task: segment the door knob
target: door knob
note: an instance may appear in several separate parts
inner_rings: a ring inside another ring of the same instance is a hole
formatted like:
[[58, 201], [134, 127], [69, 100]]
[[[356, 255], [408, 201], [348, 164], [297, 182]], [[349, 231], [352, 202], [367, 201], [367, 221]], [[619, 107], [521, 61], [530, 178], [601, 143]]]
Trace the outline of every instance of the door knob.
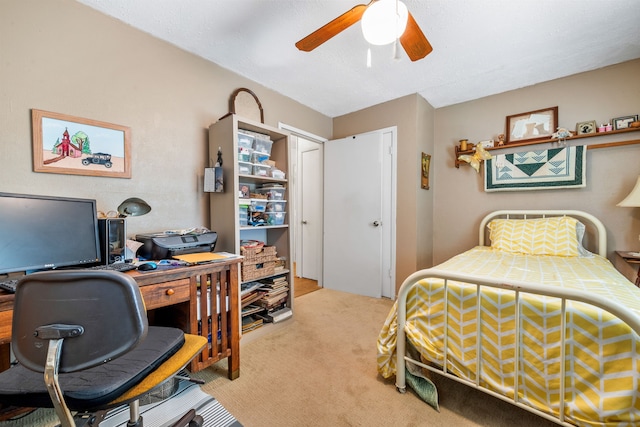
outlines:
[[375, 227], [377, 227], [381, 225], [381, 222], [380, 222], [376, 220], [377, 221], [373, 221], [372, 225]]
[[302, 223], [304, 225], [306, 225], [308, 222], [305, 220], [303, 220]]

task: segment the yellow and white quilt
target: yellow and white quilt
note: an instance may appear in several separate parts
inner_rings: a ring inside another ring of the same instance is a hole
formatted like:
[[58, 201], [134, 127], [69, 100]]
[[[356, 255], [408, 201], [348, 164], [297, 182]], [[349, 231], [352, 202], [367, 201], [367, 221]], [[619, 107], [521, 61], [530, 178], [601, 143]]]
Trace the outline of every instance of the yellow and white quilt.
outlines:
[[[512, 398], [515, 392], [514, 372], [519, 371], [518, 400], [557, 417], [560, 409], [560, 304], [558, 299], [530, 294], [521, 295], [519, 320], [524, 334], [519, 338], [515, 336], [516, 304], [513, 292], [499, 289], [483, 289], [480, 296], [481, 312], [481, 365], [478, 373], [476, 353], [477, 329], [476, 309], [477, 301], [476, 287], [450, 281], [448, 291], [449, 315], [444, 319], [444, 290], [441, 279], [424, 279], [410, 291], [407, 302], [406, 337], [419, 351], [424, 362], [443, 366], [444, 321], [448, 327], [448, 369], [455, 375], [474, 381], [480, 374], [480, 385]], [[640, 337], [621, 321], [603, 310], [577, 302], [568, 302], [565, 351], [568, 356], [565, 377], [565, 420], [580, 426], [621, 426], [640, 425]], [[526, 255], [480, 246], [454, 257], [437, 268], [478, 276], [530, 282], [576, 289], [599, 296], [626, 306], [640, 315], [640, 290], [619, 273], [607, 259], [597, 255], [589, 256]], [[378, 337], [378, 370], [385, 378], [395, 374], [396, 326], [396, 301]], [[520, 351], [516, 361], [516, 346]]]

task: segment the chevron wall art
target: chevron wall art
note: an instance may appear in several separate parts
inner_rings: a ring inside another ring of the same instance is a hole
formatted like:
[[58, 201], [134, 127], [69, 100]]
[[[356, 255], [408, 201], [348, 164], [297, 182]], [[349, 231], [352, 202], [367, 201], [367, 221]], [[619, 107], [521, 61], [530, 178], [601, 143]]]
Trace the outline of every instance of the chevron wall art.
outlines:
[[586, 186], [586, 146], [573, 146], [558, 148], [496, 155], [491, 159], [486, 161], [485, 174], [485, 192], [552, 189], [567, 188], [577, 188]]

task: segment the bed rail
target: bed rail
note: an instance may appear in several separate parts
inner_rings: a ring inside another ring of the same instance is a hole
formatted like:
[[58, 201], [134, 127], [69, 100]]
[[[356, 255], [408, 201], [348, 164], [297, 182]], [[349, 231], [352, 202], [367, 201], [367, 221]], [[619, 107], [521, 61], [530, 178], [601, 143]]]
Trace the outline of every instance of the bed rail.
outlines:
[[518, 219], [537, 218], [541, 218], [559, 216], [571, 216], [583, 222], [589, 231], [595, 231], [596, 238], [595, 247], [595, 253], [607, 258], [607, 241], [606, 230], [603, 223], [597, 218], [591, 214], [577, 210], [500, 210], [492, 212], [484, 217], [481, 221], [479, 229], [479, 242], [480, 246], [485, 246], [487, 238], [487, 225], [492, 219], [499, 218]]
[[[458, 273], [432, 268], [418, 271], [409, 276], [403, 283], [399, 291], [397, 312], [396, 387], [402, 394], [406, 389], [405, 365], [408, 361], [434, 372], [477, 389], [563, 426], [574, 426], [564, 420], [565, 402], [560, 401], [559, 418], [538, 410], [518, 401], [518, 385], [520, 381], [520, 369], [515, 370], [514, 387], [514, 397], [510, 398], [480, 385], [480, 374], [476, 375], [475, 381], [464, 379], [449, 373], [447, 369], [448, 352], [447, 329], [448, 322], [444, 322], [444, 362], [442, 367], [429, 366], [406, 356], [406, 338], [405, 327], [407, 312], [406, 305], [408, 293], [421, 279], [442, 279], [444, 283], [444, 294], [446, 298], [449, 281], [462, 282], [476, 287], [478, 302], [476, 306], [476, 316], [478, 320], [478, 336], [476, 342], [477, 366], [481, 367], [480, 335], [481, 327], [481, 307], [479, 295], [482, 287], [500, 288], [513, 291], [517, 308], [521, 293], [533, 294], [556, 297], [561, 303], [561, 333], [560, 378], [565, 378], [566, 360], [565, 348], [566, 314], [566, 302], [571, 301], [586, 303], [607, 311], [627, 324], [636, 334], [640, 335], [640, 316], [625, 307], [615, 305], [606, 299], [575, 290], [518, 281], [507, 283], [489, 278], [481, 278], [462, 273]], [[522, 333], [519, 318], [519, 308], [516, 312], [515, 327], [515, 336], [519, 339]], [[560, 396], [565, 396], [565, 381], [563, 380], [560, 387]], [[519, 363], [519, 346], [516, 346], [515, 361]], [[448, 305], [445, 299], [445, 318], [448, 318]]]

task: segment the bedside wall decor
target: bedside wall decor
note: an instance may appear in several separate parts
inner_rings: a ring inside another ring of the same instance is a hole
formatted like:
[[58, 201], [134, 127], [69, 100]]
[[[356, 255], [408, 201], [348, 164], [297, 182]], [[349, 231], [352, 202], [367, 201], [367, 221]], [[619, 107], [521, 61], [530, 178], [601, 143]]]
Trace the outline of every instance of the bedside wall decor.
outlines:
[[130, 129], [129, 127], [83, 118], [58, 113], [32, 109], [33, 153], [33, 167], [35, 172], [40, 172], [121, 178], [131, 178]]
[[530, 141], [540, 140], [549, 138], [557, 128], [558, 124], [558, 108], [557, 106], [509, 116], [506, 117], [506, 143]]
[[586, 187], [586, 146], [572, 146], [568, 147], [496, 155], [493, 159], [487, 160], [485, 170], [485, 191], [510, 191], [573, 188]]

